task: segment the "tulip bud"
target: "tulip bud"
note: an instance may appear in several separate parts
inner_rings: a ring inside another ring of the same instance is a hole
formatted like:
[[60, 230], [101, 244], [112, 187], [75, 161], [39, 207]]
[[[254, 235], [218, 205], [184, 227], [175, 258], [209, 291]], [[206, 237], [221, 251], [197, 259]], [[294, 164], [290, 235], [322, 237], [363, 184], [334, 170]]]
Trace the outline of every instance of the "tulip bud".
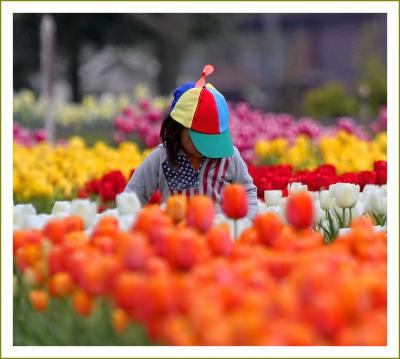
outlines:
[[328, 190], [324, 190], [319, 192], [319, 196], [320, 206], [322, 210], [326, 211], [333, 207], [333, 199], [330, 192]]
[[265, 191], [264, 192], [264, 200], [267, 206], [277, 206], [281, 204], [282, 200], [282, 191], [280, 190], [267, 190]]
[[80, 199], [76, 199], [71, 202], [69, 213], [74, 215], [78, 215], [82, 217], [85, 223], [85, 227], [89, 227], [92, 223], [97, 213], [97, 204], [88, 200]]
[[314, 205], [311, 197], [308, 192], [300, 191], [289, 196], [286, 205], [286, 217], [288, 222], [297, 229], [301, 229], [313, 226], [314, 220]]
[[234, 219], [238, 219], [242, 218], [246, 216], [248, 212], [248, 205], [247, 194], [244, 187], [239, 184], [232, 184], [227, 186], [224, 190], [222, 194], [222, 208], [227, 217]]
[[68, 214], [70, 207], [71, 203], [67, 201], [56, 201], [53, 206], [51, 214], [55, 215], [62, 214]]
[[351, 208], [351, 213], [352, 219], [355, 219], [361, 217], [365, 212], [365, 204], [361, 202], [357, 202], [356, 205]]
[[136, 214], [141, 208], [141, 204], [139, 199], [135, 192], [122, 192], [116, 196], [116, 204], [120, 215]]
[[191, 227], [198, 229], [201, 233], [206, 233], [213, 223], [214, 219], [215, 211], [214, 202], [209, 197], [205, 196], [195, 196], [190, 198], [187, 206], [186, 217], [187, 224]]
[[16, 225], [20, 227], [22, 227], [24, 223], [24, 217], [29, 215], [32, 216], [36, 215], [36, 210], [33, 206], [32, 204], [18, 204], [13, 207], [13, 221], [14, 225]]
[[35, 310], [39, 312], [42, 312], [46, 310], [48, 306], [48, 295], [46, 291], [42, 290], [31, 290], [28, 295], [31, 303]]
[[337, 205], [341, 208], [348, 208], [354, 206], [358, 200], [360, 189], [359, 185], [356, 185], [348, 183], [337, 183], [329, 187], [329, 190], [334, 197]]
[[351, 228], [340, 228], [338, 231], [338, 235], [341, 236], [350, 232], [351, 230]]
[[[367, 212], [371, 212], [371, 211], [376, 214], [380, 214], [384, 212], [385, 211], [384, 206], [383, 198], [385, 198], [380, 195], [380, 192], [376, 190], [374, 191], [371, 191], [373, 190], [367, 192], [365, 196], [365, 200]], [[385, 208], [387, 206], [386, 205], [387, 201], [385, 204]]]
[[303, 184], [298, 182], [295, 182], [288, 184], [287, 190], [288, 188], [288, 194], [291, 194], [302, 191], [307, 191], [308, 189], [307, 185], [303, 185]]
[[177, 195], [168, 198], [166, 204], [166, 212], [172, 220], [176, 223], [177, 223], [181, 221], [185, 218], [187, 206], [187, 197], [183, 195]]
[[381, 204], [381, 208], [382, 212], [381, 213], [386, 216], [387, 216], [387, 197], [385, 196], [386, 197], [382, 197], [381, 202], [382, 200]]

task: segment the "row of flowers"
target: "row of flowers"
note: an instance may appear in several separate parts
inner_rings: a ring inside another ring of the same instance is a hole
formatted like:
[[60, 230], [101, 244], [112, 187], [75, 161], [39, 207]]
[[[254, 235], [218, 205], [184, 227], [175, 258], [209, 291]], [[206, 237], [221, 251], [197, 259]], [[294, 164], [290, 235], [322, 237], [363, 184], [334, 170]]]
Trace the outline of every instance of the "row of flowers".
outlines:
[[[319, 230], [327, 242], [331, 241], [340, 234], [348, 230], [351, 220], [366, 215], [372, 218], [378, 231], [386, 230], [387, 202], [387, 194], [386, 185], [380, 186], [366, 184], [361, 192], [359, 185], [348, 183], [338, 183], [330, 185], [328, 190], [314, 191], [308, 191], [307, 185], [299, 183], [290, 183], [285, 191], [277, 190], [265, 190], [264, 195], [264, 201], [258, 200], [257, 214], [269, 212], [277, 214], [284, 223], [291, 222], [287, 215], [287, 206], [289, 199], [293, 194], [303, 192], [304, 199], [299, 199], [301, 207], [303, 202], [308, 203], [311, 197], [311, 209], [304, 205], [304, 210], [299, 218], [308, 225], [312, 225], [314, 229]], [[83, 218], [87, 233], [91, 233], [98, 222], [105, 216], [113, 216], [117, 219], [121, 228], [125, 230], [132, 224], [141, 208], [141, 204], [135, 193], [118, 193], [106, 209], [104, 204], [88, 199], [76, 199], [71, 202], [67, 201], [56, 201], [50, 214], [37, 214], [36, 209], [30, 204], [18, 204], [14, 206], [14, 230], [41, 229], [50, 221], [56, 218], [62, 218], [72, 215], [78, 215]], [[236, 212], [223, 211], [228, 214], [228, 218], [222, 213], [217, 213], [215, 217], [215, 223], [227, 223], [235, 239], [253, 223], [245, 217], [247, 212], [247, 196], [239, 191], [231, 196], [236, 198], [235, 206]], [[113, 173], [105, 176], [101, 181], [108, 181], [118, 173]], [[159, 203], [161, 199], [155, 194], [152, 203]], [[171, 201], [161, 204], [161, 208], [167, 208]], [[177, 206], [183, 207], [182, 203], [177, 202]], [[181, 201], [186, 201], [185, 196]], [[124, 191], [121, 186], [120, 192]], [[224, 202], [221, 207], [224, 209]]]
[[[151, 149], [141, 152], [136, 144], [132, 142], [123, 142], [117, 148], [111, 147], [99, 141], [92, 147], [87, 146], [82, 138], [75, 137], [64, 143], [53, 146], [44, 141], [30, 147], [14, 142], [13, 153], [13, 177], [14, 195], [17, 201], [25, 201], [35, 198], [47, 197], [72, 198], [76, 195], [76, 191], [84, 187], [87, 181], [98, 179], [111, 171], [121, 171], [124, 178], [129, 180], [132, 169], [138, 167], [146, 156], [150, 153]], [[323, 146], [325, 154], [323, 160], [336, 166], [322, 166], [312, 172], [277, 172], [272, 168], [286, 168], [285, 166], [271, 167], [254, 167], [250, 165], [250, 173], [253, 177], [261, 197], [266, 189], [284, 189], [289, 182], [302, 182], [314, 190], [339, 181], [357, 183], [362, 186], [366, 183], [386, 184], [386, 164], [374, 169], [376, 160], [386, 160], [386, 135], [379, 136], [376, 141], [369, 144], [356, 142], [353, 137], [340, 133], [337, 137], [327, 139]], [[269, 145], [274, 154], [281, 153], [291, 168], [297, 169], [298, 160], [289, 161], [297, 156], [310, 160], [310, 155], [304, 148], [310, 145], [305, 138], [298, 138], [295, 145], [289, 149], [278, 140], [273, 140]], [[105, 201], [113, 197], [119, 191], [112, 188], [108, 191], [102, 186], [102, 195]], [[369, 171], [358, 174], [348, 174], [352, 171]], [[124, 187], [121, 179], [116, 189]], [[355, 156], [354, 153], [362, 153], [362, 156]]]
[[[107, 94], [100, 97], [86, 96], [81, 105], [61, 103], [56, 105], [56, 120], [65, 126], [73, 125], [94, 124], [99, 119], [106, 123], [113, 124], [115, 131], [112, 137], [116, 143], [134, 139], [141, 140], [146, 147], [154, 147], [159, 141], [159, 130], [171, 98], [161, 97], [153, 98], [142, 84], [135, 89], [133, 96], [127, 95], [115, 96]], [[229, 103], [230, 119], [230, 126], [234, 142], [246, 160], [254, 160], [254, 145], [258, 140], [262, 143], [279, 138], [284, 139], [288, 145], [293, 145], [299, 136], [304, 136], [317, 145], [321, 138], [335, 137], [337, 133], [342, 131], [354, 136], [358, 140], [368, 141], [371, 133], [385, 132], [387, 123], [386, 107], [382, 108], [376, 121], [371, 124], [371, 128], [367, 129], [357, 124], [354, 119], [347, 117], [337, 118], [335, 126], [324, 126], [319, 122], [311, 118], [304, 117], [297, 119], [290, 114], [282, 113], [265, 113], [252, 107], [248, 103], [243, 102], [239, 103]], [[36, 99], [33, 93], [28, 91], [24, 91], [14, 96], [14, 121], [19, 121], [31, 127], [35, 122], [39, 125], [43, 123], [44, 103]]]
[[338, 170], [335, 166], [328, 164], [321, 165], [313, 170], [308, 170], [294, 171], [291, 165], [254, 166], [249, 164], [249, 172], [253, 179], [258, 191], [258, 197], [263, 199], [265, 190], [281, 190], [287, 195], [287, 184], [298, 182], [308, 186], [311, 191], [317, 191], [323, 189], [327, 189], [331, 185], [340, 182], [358, 184], [362, 190], [368, 184], [384, 185], [387, 181], [387, 162], [382, 160], [373, 162], [373, 167], [371, 171], [349, 172], [338, 174]]
[[[252, 177], [257, 188], [258, 197], [263, 199], [265, 191], [270, 190], [281, 190], [285, 197], [288, 192], [288, 185], [295, 183], [305, 184], [310, 191], [318, 191], [324, 189], [328, 189], [330, 185], [342, 182], [360, 185], [361, 192], [366, 185], [376, 184], [377, 185], [385, 185], [387, 180], [387, 161], [376, 161], [374, 164], [374, 170], [349, 173], [338, 175], [336, 169], [333, 165], [322, 165], [312, 171], [293, 171], [292, 166], [288, 165], [262, 166], [255, 166], [248, 164], [249, 172]], [[121, 171], [112, 171], [104, 175], [100, 178], [96, 178], [87, 182], [82, 188], [78, 190], [77, 196], [80, 198], [89, 198], [96, 201], [100, 206], [100, 211], [113, 206], [117, 195], [123, 191], [132, 175], [134, 171], [134, 168], [126, 178]], [[158, 190], [150, 200], [150, 203], [160, 203], [161, 196]]]
[[123, 143], [116, 148], [111, 147], [102, 142], [98, 142], [92, 147], [88, 147], [82, 138], [74, 137], [64, 144], [53, 146], [46, 142], [42, 142], [32, 147], [27, 147], [14, 142], [13, 151], [13, 188], [16, 201], [26, 201], [35, 198], [71, 198], [75, 197], [77, 189], [82, 187], [89, 180], [100, 177], [104, 174], [116, 169], [122, 172], [127, 177], [132, 169], [139, 166], [151, 150], [140, 151], [135, 143]]
[[[136, 86], [132, 94], [126, 94], [116, 95], [107, 93], [100, 96], [88, 95], [83, 98], [82, 103], [78, 104], [63, 102], [56, 102], [54, 110], [55, 118], [57, 123], [63, 126], [95, 124], [102, 122], [112, 124], [116, 117], [127, 107], [132, 106], [136, 108], [141, 108], [142, 104], [156, 110], [164, 110], [170, 100], [164, 97], [152, 97], [148, 88], [142, 84]], [[42, 99], [38, 98], [34, 92], [28, 90], [24, 90], [14, 94], [13, 105], [13, 114], [14, 120], [26, 125], [38, 127], [44, 124], [45, 103]]]
[[[286, 138], [277, 138], [270, 140], [260, 140], [256, 142], [254, 148], [255, 158], [255, 162], [261, 164], [289, 164], [298, 169], [312, 169], [316, 167], [320, 164], [328, 163], [334, 165], [339, 173], [367, 170], [371, 170], [375, 161], [387, 159], [387, 136], [386, 132], [379, 133], [371, 140], [360, 139], [353, 135], [345, 131], [338, 131], [335, 136], [321, 136], [318, 141], [313, 141], [307, 137], [302, 135], [297, 137], [291, 145]], [[354, 156], [358, 153], [362, 153], [362, 156]]]
[[[264, 113], [254, 109], [246, 103], [229, 103], [230, 125], [233, 141], [240, 151], [245, 159], [249, 161], [254, 159], [254, 143], [259, 142], [255, 149], [257, 157], [274, 156], [280, 156], [287, 151], [285, 147], [294, 146], [299, 146], [298, 139], [302, 138], [308, 142], [310, 146], [314, 145], [321, 146], [322, 157], [324, 157], [326, 145], [320, 142], [336, 137], [341, 133], [347, 134], [352, 142], [369, 143], [370, 135], [351, 118], [345, 117], [336, 119], [336, 125], [328, 127], [322, 126], [319, 122], [309, 118], [301, 118], [297, 120], [291, 115], [283, 113]], [[116, 130], [113, 138], [119, 142], [130, 139], [133, 134], [140, 137], [147, 147], [155, 146], [159, 140], [158, 134], [163, 118], [163, 111], [152, 110], [148, 101], [145, 107], [127, 107], [116, 119], [114, 123]], [[375, 133], [386, 131], [386, 109], [382, 109], [378, 120], [372, 124]], [[299, 160], [297, 153], [289, 154], [286, 161], [298, 165], [310, 156], [316, 157], [309, 149]], [[280, 153], [264, 153], [269, 152], [266, 146], [269, 142], [276, 139], [284, 143], [277, 144]], [[315, 158], [310, 161], [311, 166], [315, 165]], [[355, 149], [350, 147], [349, 151]], [[295, 149], [290, 151], [297, 152]]]
[[[353, 221], [351, 231], [338, 237], [332, 244], [325, 245], [321, 234], [313, 229], [313, 200], [307, 192], [295, 192], [288, 197], [286, 209], [287, 225], [273, 213], [259, 213], [252, 224], [234, 242], [226, 223], [213, 225], [215, 209], [211, 199], [203, 196], [192, 197], [176, 196], [169, 199], [164, 210], [153, 204], [138, 211], [135, 220], [124, 230], [114, 216], [103, 216], [89, 234], [84, 232], [85, 220], [78, 216], [69, 216], [49, 222], [40, 230], [14, 231], [14, 259], [25, 284], [29, 286], [29, 298], [36, 311], [45, 311], [50, 301], [67, 298], [75, 312], [85, 317], [92, 315], [99, 299], [105, 299], [113, 308], [110, 320], [117, 332], [123, 332], [130, 323], [142, 323], [153, 342], [171, 345], [386, 345], [386, 232], [376, 232], [367, 216]], [[223, 194], [223, 208], [225, 215], [236, 221], [247, 213], [240, 204], [245, 204], [246, 194], [240, 185], [227, 186]]]

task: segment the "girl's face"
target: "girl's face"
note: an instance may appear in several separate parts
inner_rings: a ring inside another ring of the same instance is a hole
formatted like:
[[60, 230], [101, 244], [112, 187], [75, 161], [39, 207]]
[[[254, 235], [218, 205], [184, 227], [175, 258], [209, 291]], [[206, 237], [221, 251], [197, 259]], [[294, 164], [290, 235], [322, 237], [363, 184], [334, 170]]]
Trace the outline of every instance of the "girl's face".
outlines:
[[195, 147], [189, 135], [188, 129], [184, 129], [181, 133], [181, 143], [183, 148], [188, 154], [200, 159], [204, 157]]

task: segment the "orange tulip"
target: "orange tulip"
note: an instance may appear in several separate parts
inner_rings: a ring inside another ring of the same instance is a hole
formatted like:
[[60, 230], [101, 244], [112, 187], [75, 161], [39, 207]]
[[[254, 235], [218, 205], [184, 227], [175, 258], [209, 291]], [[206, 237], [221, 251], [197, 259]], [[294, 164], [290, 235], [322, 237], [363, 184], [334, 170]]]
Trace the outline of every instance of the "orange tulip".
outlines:
[[174, 249], [174, 253], [173, 264], [179, 269], [184, 270], [188, 270], [195, 265], [199, 263], [206, 258], [207, 252], [207, 247], [204, 238], [190, 228], [186, 228], [177, 231], [176, 245]]
[[248, 212], [248, 204], [247, 195], [244, 187], [240, 184], [231, 184], [226, 186], [222, 194], [222, 209], [226, 216], [233, 219], [238, 219], [242, 218], [246, 216]]
[[89, 316], [92, 312], [94, 305], [94, 301], [93, 297], [92, 297], [85, 292], [79, 289], [77, 289], [73, 297], [73, 306], [75, 310], [79, 315], [84, 316]]
[[229, 255], [232, 251], [234, 243], [231, 237], [229, 227], [226, 223], [223, 223], [213, 227], [209, 230], [207, 234], [207, 238], [208, 244], [212, 251], [216, 255], [223, 255], [221, 256]]
[[176, 196], [169, 197], [166, 203], [166, 212], [169, 217], [176, 223], [180, 222], [181, 221], [185, 218], [187, 206], [187, 197], [182, 195], [174, 195]]
[[257, 230], [253, 227], [250, 227], [243, 230], [238, 240], [239, 242], [240, 243], [253, 245], [257, 243], [258, 243], [258, 234]]
[[46, 291], [42, 290], [31, 290], [29, 293], [29, 298], [32, 305], [36, 311], [41, 312], [45, 311], [47, 309], [48, 305], [48, 295]]
[[50, 295], [54, 297], [63, 297], [72, 293], [73, 289], [73, 282], [71, 277], [69, 273], [65, 272], [58, 272], [51, 277], [48, 284], [49, 292]]
[[313, 226], [314, 220], [314, 212], [313, 201], [309, 193], [304, 191], [300, 191], [293, 194], [288, 197], [286, 205], [286, 217], [288, 221], [291, 225], [297, 229], [301, 229]]
[[115, 289], [113, 294], [117, 305], [131, 314], [131, 310], [140, 309], [141, 298], [143, 298], [145, 293], [145, 287], [146, 279], [142, 274], [126, 271], [119, 274], [116, 279], [115, 284]]
[[145, 268], [147, 262], [151, 257], [153, 253], [151, 247], [147, 238], [143, 233], [139, 232], [132, 232], [130, 233], [122, 233], [119, 235], [118, 252], [118, 256], [126, 266], [128, 268], [132, 270], [140, 270]]
[[102, 236], [108, 235], [112, 236], [116, 234], [119, 229], [119, 224], [117, 218], [116, 218], [112, 216], [105, 216], [100, 219], [95, 228], [93, 234], [96, 235], [104, 235]]
[[121, 333], [125, 330], [129, 323], [129, 318], [126, 312], [119, 308], [117, 308], [113, 310], [112, 315], [112, 323], [115, 330], [119, 333]]
[[66, 227], [67, 232], [82, 231], [84, 230], [84, 223], [83, 219], [79, 216], [75, 215], [70, 215], [72, 216], [65, 217], [64, 220]]
[[284, 227], [280, 219], [276, 214], [270, 212], [266, 213], [258, 214], [254, 220], [254, 225], [257, 230], [258, 234], [258, 238], [259, 242], [264, 244], [268, 246], [273, 246], [275, 242], [281, 233], [281, 232]]
[[47, 223], [43, 230], [44, 235], [53, 243], [55, 244], [63, 242], [65, 236], [67, 232], [67, 226], [65, 221], [61, 219], [54, 219]]
[[213, 200], [206, 196], [193, 196], [189, 200], [186, 219], [188, 225], [198, 230], [203, 233], [207, 232], [208, 229], [212, 226], [215, 214], [215, 210]]
[[14, 231], [13, 236], [13, 252], [15, 256], [15, 254], [18, 249], [26, 244], [39, 244], [42, 240], [42, 235], [40, 231], [36, 230], [31, 230], [27, 231], [17, 230], [19, 231]]

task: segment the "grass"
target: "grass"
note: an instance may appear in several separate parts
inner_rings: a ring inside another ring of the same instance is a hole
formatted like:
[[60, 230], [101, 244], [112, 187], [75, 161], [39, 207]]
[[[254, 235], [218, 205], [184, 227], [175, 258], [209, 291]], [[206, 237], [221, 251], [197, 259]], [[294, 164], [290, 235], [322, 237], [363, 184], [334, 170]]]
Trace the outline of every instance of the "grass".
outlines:
[[147, 337], [144, 328], [139, 325], [131, 325], [121, 334], [116, 333], [111, 324], [111, 307], [109, 303], [103, 300], [98, 300], [94, 311], [88, 318], [84, 318], [76, 314], [72, 307], [70, 299], [51, 299], [47, 310], [43, 313], [36, 312], [32, 307], [28, 299], [28, 289], [23, 283], [21, 277], [18, 276], [17, 294], [14, 298], [13, 305], [13, 343], [17, 346], [68, 346], [72, 345], [77, 346], [118, 346], [155, 345], [150, 342]]

